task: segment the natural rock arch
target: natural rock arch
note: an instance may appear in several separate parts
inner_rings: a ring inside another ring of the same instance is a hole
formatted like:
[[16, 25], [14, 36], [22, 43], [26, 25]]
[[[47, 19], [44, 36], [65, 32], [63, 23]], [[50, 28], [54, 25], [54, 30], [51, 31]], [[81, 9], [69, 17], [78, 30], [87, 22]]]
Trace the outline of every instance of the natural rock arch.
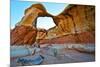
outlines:
[[25, 14], [24, 12], [25, 15], [19, 23], [19, 25], [30, 26], [36, 26], [36, 21], [38, 17], [44, 17], [45, 16], [50, 17], [54, 17], [48, 13], [47, 12], [43, 5], [41, 4], [35, 4], [25, 10]]
[[[89, 32], [90, 33], [86, 34], [86, 37], [80, 35], [80, 41], [78, 41], [83, 43], [85, 42], [87, 43], [96, 41], [94, 40], [94, 36], [93, 32], [95, 31], [95, 8], [94, 6], [86, 5], [70, 5], [67, 7], [65, 9], [62, 13], [57, 16], [54, 16], [48, 13], [47, 12], [43, 5], [41, 4], [33, 4], [33, 5], [26, 9], [23, 17], [21, 20], [11, 32], [11, 44], [15, 44], [19, 45], [26, 44], [32, 45], [36, 40], [37, 33], [38, 33], [38, 29], [36, 27], [36, 21], [37, 23], [36, 19], [39, 17], [45, 17], [43, 16], [52, 17], [54, 21], [54, 22], [56, 25], [55, 27], [48, 30], [44, 37], [42, 38], [45, 39], [50, 39], [52, 35], [52, 38], [55, 38], [60, 37], [64, 35], [71, 35], [76, 33], [76, 31], [79, 36], [79, 33]], [[69, 36], [70, 41], [68, 39], [68, 42], [73, 42], [76, 43], [76, 38], [71, 36], [72, 39], [71, 40]], [[39, 30], [39, 31], [46, 32], [45, 30]]]

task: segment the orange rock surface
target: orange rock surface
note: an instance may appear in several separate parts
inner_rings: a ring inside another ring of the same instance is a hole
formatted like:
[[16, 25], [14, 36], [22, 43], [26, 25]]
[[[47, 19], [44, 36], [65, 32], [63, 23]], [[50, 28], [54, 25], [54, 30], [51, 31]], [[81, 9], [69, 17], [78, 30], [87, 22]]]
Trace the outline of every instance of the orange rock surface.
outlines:
[[35, 42], [36, 38], [35, 38], [37, 34], [36, 35], [37, 30], [35, 28], [28, 26], [16, 26], [11, 32], [11, 44], [14, 45], [21, 45], [25, 44], [28, 45], [26, 44], [31, 45]]
[[[66, 7], [64, 11], [57, 16], [50, 15], [46, 10], [44, 6], [40, 4], [33, 4], [33, 5], [26, 9], [23, 17], [20, 22], [17, 23], [15, 28], [12, 30], [11, 31], [11, 44], [14, 45], [21, 45], [26, 44], [30, 45], [35, 44], [33, 43], [37, 40], [39, 40], [40, 43], [51, 43], [49, 42], [54, 43], [95, 43], [95, 6], [89, 5], [70, 5], [67, 7]], [[49, 29], [50, 30], [41, 29], [37, 29], [36, 27], [37, 21], [36, 21], [38, 17], [44, 17], [42, 16], [52, 17], [54, 22], [56, 25], [56, 26]]]

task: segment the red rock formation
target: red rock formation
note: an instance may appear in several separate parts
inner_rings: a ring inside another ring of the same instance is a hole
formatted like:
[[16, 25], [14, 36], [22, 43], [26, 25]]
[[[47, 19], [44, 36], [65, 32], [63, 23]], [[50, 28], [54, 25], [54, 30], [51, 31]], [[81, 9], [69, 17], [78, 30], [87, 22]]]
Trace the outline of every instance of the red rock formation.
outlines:
[[[25, 14], [22, 19], [17, 25], [11, 32], [11, 44], [15, 44], [20, 45], [27, 44], [32, 45], [36, 40], [36, 39], [40, 41], [40, 43], [51, 43], [49, 42], [54, 43], [94, 43], [95, 41], [95, 32], [94, 34], [95, 28], [95, 8], [94, 6], [86, 5], [70, 5], [67, 7], [65, 9], [62, 13], [57, 16], [53, 16], [48, 13], [47, 12], [43, 5], [39, 4], [33, 4], [33, 5], [26, 9], [24, 14]], [[47, 31], [46, 31], [42, 29], [36, 29], [36, 23], [37, 17], [39, 17], [40, 16], [49, 16], [53, 18], [54, 22], [56, 25], [55, 27], [51, 28]]]
[[36, 39], [38, 40], [43, 39], [45, 39], [47, 32], [45, 29], [38, 29], [37, 31], [37, 35]]
[[[95, 8], [94, 6], [84, 5], [70, 5], [69, 7], [65, 8], [65, 9], [62, 13], [57, 16], [55, 16], [53, 17], [54, 21], [55, 22], [57, 26], [49, 30], [48, 29], [47, 39], [52, 38], [54, 38], [61, 37], [61, 39], [59, 38], [59, 41], [56, 42], [61, 43], [59, 42], [63, 43], [62, 42], [64, 43], [66, 40], [66, 43], [72, 43], [74, 42], [72, 41], [77, 41], [73, 43], [93, 43], [95, 42], [95, 33], [93, 34], [92, 32], [96, 31], [95, 30]], [[74, 39], [73, 36], [70, 35], [74, 35], [75, 37]], [[65, 41], [63, 38], [64, 35]]]
[[35, 26], [36, 28], [36, 21], [38, 16], [52, 16], [46, 12], [46, 10], [42, 4], [34, 4], [32, 5], [28, 8], [26, 9], [23, 17], [19, 23], [18, 24], [18, 25], [31, 26]]
[[95, 39], [93, 33], [94, 32], [82, 32], [84, 33], [80, 33], [77, 35], [73, 34], [67, 35], [64, 36], [51, 39], [42, 39], [40, 42], [40, 44], [47, 44], [45, 43], [52, 44], [63, 44], [67, 43], [74, 44], [79, 44], [80, 43], [84, 44], [88, 43], [86, 44], [91, 43], [95, 43]]
[[86, 32], [91, 31], [89, 32], [94, 31], [95, 31], [95, 7], [93, 6], [86, 5], [88, 6], [84, 5], [74, 5], [68, 8], [68, 6], [60, 15], [56, 16], [53, 17], [55, 22], [57, 26], [55, 28], [51, 29], [48, 31], [48, 35], [50, 35], [55, 34], [53, 32], [57, 31], [55, 32], [59, 34], [56, 35], [60, 36], [61, 34], [61, 37], [64, 33], [64, 35], [78, 33]]
[[37, 33], [36, 35], [37, 30], [35, 28], [28, 26], [16, 26], [11, 32], [11, 44], [14, 45], [20, 45], [27, 44], [31, 45], [35, 42], [36, 38]]

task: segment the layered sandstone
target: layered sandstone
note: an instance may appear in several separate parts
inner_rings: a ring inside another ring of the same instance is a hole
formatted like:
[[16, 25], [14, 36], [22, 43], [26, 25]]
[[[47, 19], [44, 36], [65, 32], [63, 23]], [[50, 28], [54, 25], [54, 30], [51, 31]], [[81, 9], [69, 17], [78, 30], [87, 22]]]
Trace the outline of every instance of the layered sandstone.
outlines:
[[14, 45], [14, 44], [21, 45], [25, 44], [24, 45], [26, 44], [27, 46], [27, 44], [32, 45], [36, 40], [36, 39], [38, 32], [36, 28], [36, 20], [38, 16], [42, 16], [47, 15], [49, 16], [49, 13], [48, 15], [43, 5], [41, 4], [37, 4], [33, 5], [35, 4], [31, 5], [30, 7], [26, 9], [24, 15], [21, 20], [21, 21], [17, 23], [15, 28], [11, 31], [11, 44]]
[[19, 21], [18, 25], [31, 26], [35, 26], [36, 28], [36, 23], [37, 17], [42, 16], [46, 16], [44, 15], [48, 16], [52, 16], [46, 12], [46, 10], [42, 4], [34, 4], [32, 5], [28, 8], [25, 10], [24, 15], [20, 22]]
[[[49, 43], [48, 41], [53, 38], [57, 40], [55, 41], [56, 40], [51, 40], [52, 43], [94, 43], [95, 41], [95, 31], [94, 33], [95, 29], [95, 8], [96, 7], [92, 6], [87, 5], [89, 6], [83, 5], [70, 5], [69, 7], [65, 8], [65, 9], [62, 13], [57, 16], [52, 17], [54, 18], [54, 22], [55, 22], [57, 26], [48, 30], [47, 38], [46, 40], [42, 40], [41, 43], [45, 41]], [[62, 38], [59, 38], [60, 37]]]
[[[48, 13], [47, 12], [43, 5], [39, 4], [33, 4], [33, 5], [26, 9], [23, 17], [19, 23], [17, 23], [17, 25], [11, 32], [11, 44], [19, 44], [17, 45], [24, 44], [29, 44], [31, 45], [38, 40], [39, 40], [40, 43], [50, 43], [48, 42], [55, 43], [94, 43], [95, 41], [95, 6], [85, 5], [70, 5], [67, 7], [65, 9], [62, 13], [57, 16], [53, 16]], [[38, 17], [39, 17], [41, 16], [44, 17], [42, 16], [52, 17], [56, 26], [46, 31], [45, 29], [37, 29], [36, 26], [37, 21], [36, 21]]]
[[65, 35], [63, 36], [50, 39], [42, 39], [40, 42], [40, 44], [50, 44], [48, 45], [53, 44], [81, 44], [79, 43], [84, 44], [94, 44], [95, 42], [95, 37], [93, 35], [94, 32], [82, 32], [84, 33], [80, 33], [77, 35], [73, 34]]
[[48, 35], [52, 35], [53, 34], [57, 36], [55, 37], [59, 36], [57, 37], [64, 35], [73, 34], [77, 33], [88, 32], [95, 31], [95, 10], [94, 6], [79, 5], [74, 5], [70, 7], [65, 9], [60, 15], [56, 16], [53, 17], [55, 22], [57, 26], [52, 29], [51, 28], [48, 32]]
[[28, 26], [16, 26], [15, 29], [14, 28], [11, 32], [11, 44], [14, 45], [23, 45], [21, 44], [31, 45], [35, 42], [36, 38], [35, 38], [37, 34], [36, 35], [37, 31], [36, 28], [35, 28]]

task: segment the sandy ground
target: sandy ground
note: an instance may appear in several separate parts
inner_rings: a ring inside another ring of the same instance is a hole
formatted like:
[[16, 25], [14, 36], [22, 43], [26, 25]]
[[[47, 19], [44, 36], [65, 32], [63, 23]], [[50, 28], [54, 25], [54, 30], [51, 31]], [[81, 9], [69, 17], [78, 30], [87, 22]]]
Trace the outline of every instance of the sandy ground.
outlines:
[[[85, 53], [77, 51], [78, 50], [71, 49], [67, 49], [65, 48], [61, 49], [57, 49], [56, 55], [55, 56], [54, 49], [53, 48], [43, 47], [41, 48], [39, 48], [41, 49], [34, 54], [35, 55], [28, 55], [23, 57], [28, 58], [33, 58], [33, 56], [38, 55], [42, 55], [44, 58], [43, 62], [39, 65], [51, 64], [55, 64], [68, 63], [84, 62], [90, 62], [95, 61], [95, 54], [93, 53], [94, 54], [89, 53]], [[17, 63], [16, 60], [18, 57], [14, 58], [11, 57], [11, 67], [19, 66], [23, 66], [22, 65], [21, 63]], [[29, 66], [30, 65], [34, 65], [30, 63], [31, 64], [24, 64], [25, 66], [28, 65]]]

